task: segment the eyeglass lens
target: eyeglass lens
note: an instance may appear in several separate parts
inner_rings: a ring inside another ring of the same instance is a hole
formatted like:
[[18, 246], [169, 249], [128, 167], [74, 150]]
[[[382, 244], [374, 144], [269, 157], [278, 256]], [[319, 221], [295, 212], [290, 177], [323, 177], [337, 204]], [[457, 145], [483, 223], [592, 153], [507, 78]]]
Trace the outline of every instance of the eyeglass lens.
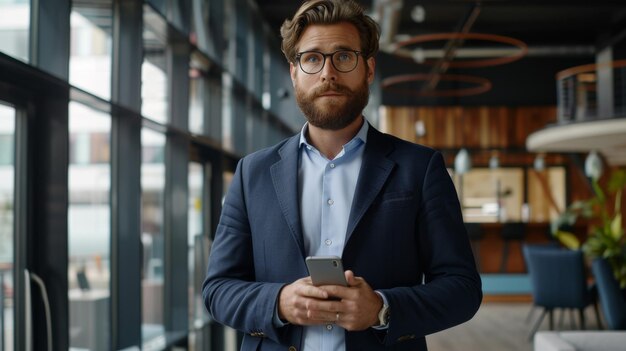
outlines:
[[314, 74], [320, 71], [323, 69], [325, 62], [325, 57], [330, 55], [333, 66], [337, 71], [345, 73], [352, 71], [356, 67], [358, 59], [357, 53], [352, 51], [338, 51], [331, 54], [323, 54], [319, 52], [312, 51], [308, 52], [305, 52], [300, 55], [300, 65], [302, 70], [306, 73]]

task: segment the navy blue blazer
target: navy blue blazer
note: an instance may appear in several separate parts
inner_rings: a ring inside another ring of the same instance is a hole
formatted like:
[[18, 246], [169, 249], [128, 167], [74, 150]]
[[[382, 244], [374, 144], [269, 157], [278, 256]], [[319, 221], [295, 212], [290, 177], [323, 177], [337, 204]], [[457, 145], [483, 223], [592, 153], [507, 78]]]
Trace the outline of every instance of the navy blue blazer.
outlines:
[[[371, 328], [357, 332], [346, 332], [346, 350], [427, 350], [424, 336], [470, 320], [478, 309], [482, 299], [481, 280], [477, 272], [464, 225], [457, 195], [440, 153], [426, 147], [410, 143], [380, 132], [370, 126], [348, 225], [346, 242], [342, 256], [345, 269], [349, 269], [387, 296], [391, 311], [388, 331], [378, 331]], [[203, 285], [203, 295], [206, 307], [215, 320], [245, 333], [241, 349], [250, 350], [301, 350], [303, 327], [291, 324], [277, 329], [273, 324], [279, 290], [285, 285], [308, 275], [299, 212], [298, 183], [299, 134], [271, 147], [248, 155], [239, 162], [223, 206], [222, 213], [211, 252], [206, 280]]]

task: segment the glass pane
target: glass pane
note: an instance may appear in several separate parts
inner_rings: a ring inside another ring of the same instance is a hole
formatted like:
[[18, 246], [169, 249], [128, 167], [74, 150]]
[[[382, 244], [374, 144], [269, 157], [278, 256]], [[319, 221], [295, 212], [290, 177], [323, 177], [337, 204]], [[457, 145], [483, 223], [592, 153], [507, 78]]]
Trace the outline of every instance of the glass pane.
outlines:
[[13, 291], [13, 269], [14, 255], [13, 251], [14, 235], [14, 145], [15, 119], [15, 108], [0, 104], [0, 341], [4, 342], [0, 345], [0, 349], [7, 350], [13, 350], [13, 320], [14, 316], [13, 309], [14, 302]]
[[223, 62], [223, 53], [225, 50], [225, 39], [226, 37], [224, 29], [227, 24], [226, 16], [224, 6], [225, 8], [225, 0], [213, 0], [208, 2], [208, 14], [209, 18], [208, 23], [209, 40], [208, 47], [209, 48], [208, 53], [212, 58], [222, 65]]
[[144, 346], [152, 340], [159, 339], [164, 333], [164, 321], [163, 317], [164, 305], [163, 297], [164, 289], [164, 254], [163, 201], [165, 182], [165, 172], [164, 155], [166, 138], [163, 134], [144, 128], [142, 132], [142, 162], [141, 175], [142, 197], [141, 220], [141, 240], [143, 249], [142, 276], [142, 330]]
[[208, 96], [205, 98], [208, 100], [208, 104], [207, 133], [210, 138], [220, 144], [222, 139], [222, 107], [223, 99], [221, 78], [211, 78], [205, 81], [208, 91]]
[[0, 51], [25, 62], [28, 62], [29, 50], [30, 10], [30, 0], [4, 0], [0, 2]]
[[207, 236], [204, 232], [204, 224], [207, 219], [203, 218], [203, 213], [208, 213], [205, 207], [203, 200], [205, 177], [202, 165], [198, 163], [191, 163], [189, 167], [189, 183], [188, 236], [188, 254], [189, 284], [188, 288], [189, 294], [189, 325], [190, 333], [189, 344], [190, 350], [203, 350], [201, 329], [205, 323], [208, 323], [208, 314], [205, 310], [201, 293], [202, 285], [208, 257], [209, 246]]
[[166, 123], [168, 119], [167, 117], [168, 95], [167, 91], [168, 81], [166, 55], [166, 26], [162, 17], [154, 12], [150, 7], [144, 7], [144, 30], [143, 34], [144, 56], [144, 60], [142, 64], [142, 114], [146, 117], [161, 123]]
[[71, 46], [69, 67], [70, 71], [70, 84], [106, 99], [110, 99], [111, 85], [112, 19], [111, 0], [99, 1], [97, 7], [84, 2], [73, 3], [70, 21], [71, 29]]
[[68, 182], [69, 190], [68, 224], [69, 246], [69, 263], [68, 268], [70, 327], [70, 347], [91, 350], [108, 350], [109, 335], [110, 275], [110, 164], [110, 141], [111, 119], [109, 115], [72, 101], [69, 106], [69, 129], [70, 143], [69, 148], [70, 158]]
[[209, 5], [207, 2], [200, 0], [192, 0], [191, 25], [190, 42], [197, 46], [201, 50], [205, 53], [208, 53], [208, 24], [209, 20], [208, 16], [209, 10]]
[[151, 6], [162, 14], [165, 14], [166, 12], [166, 0], [147, 0], [147, 4], [148, 2]]
[[236, 37], [231, 39], [230, 43], [235, 46], [235, 64], [228, 67], [234, 69], [235, 75], [239, 81], [245, 85], [248, 81], [248, 55], [249, 57], [247, 38], [249, 34], [249, 22], [250, 12], [245, 0], [236, 0], [232, 3], [233, 11], [229, 13], [234, 15]]
[[[225, 71], [222, 75], [222, 106], [221, 117], [222, 121], [221, 125], [222, 129], [221, 133], [222, 135], [222, 144], [223, 148], [229, 151], [234, 151], [234, 144], [232, 132], [233, 124], [233, 104], [234, 98], [232, 90], [232, 76]], [[214, 119], [214, 116], [210, 117]]]
[[189, 107], [189, 130], [194, 133], [199, 134], [203, 134], [204, 120], [204, 80], [201, 72], [195, 68], [190, 68], [190, 87], [189, 96], [190, 100]]

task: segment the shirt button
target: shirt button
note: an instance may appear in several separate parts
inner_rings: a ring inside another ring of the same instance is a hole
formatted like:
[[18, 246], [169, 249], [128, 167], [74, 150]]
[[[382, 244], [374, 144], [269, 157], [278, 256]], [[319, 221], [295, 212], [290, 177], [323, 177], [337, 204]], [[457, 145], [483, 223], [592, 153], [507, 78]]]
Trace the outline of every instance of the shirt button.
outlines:
[[335, 164], [333, 163], [331, 163], [330, 166], [330, 168], [335, 168]]
[[328, 199], [327, 203], [329, 204], [327, 205], [333, 205], [334, 203], [335, 202], [331, 199]]
[[327, 324], [326, 327], [327, 330], [331, 331], [333, 329], [333, 325], [331, 324]]
[[309, 150], [312, 150], [312, 147], [311, 146], [307, 146], [308, 151]]
[[326, 239], [325, 242], [326, 245], [329, 246], [332, 244], [332, 240], [328, 239]]

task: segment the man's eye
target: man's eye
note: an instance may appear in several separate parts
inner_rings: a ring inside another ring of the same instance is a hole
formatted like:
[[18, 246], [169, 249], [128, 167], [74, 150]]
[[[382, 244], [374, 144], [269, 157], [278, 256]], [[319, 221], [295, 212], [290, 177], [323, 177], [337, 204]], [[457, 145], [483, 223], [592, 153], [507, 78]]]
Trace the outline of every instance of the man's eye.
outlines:
[[339, 53], [337, 56], [339, 61], [349, 61], [350, 59], [351, 58], [349, 53], [342, 52], [344, 53]]
[[303, 57], [305, 62], [310, 63], [316, 63], [320, 61], [319, 56], [317, 55], [307, 55]]

